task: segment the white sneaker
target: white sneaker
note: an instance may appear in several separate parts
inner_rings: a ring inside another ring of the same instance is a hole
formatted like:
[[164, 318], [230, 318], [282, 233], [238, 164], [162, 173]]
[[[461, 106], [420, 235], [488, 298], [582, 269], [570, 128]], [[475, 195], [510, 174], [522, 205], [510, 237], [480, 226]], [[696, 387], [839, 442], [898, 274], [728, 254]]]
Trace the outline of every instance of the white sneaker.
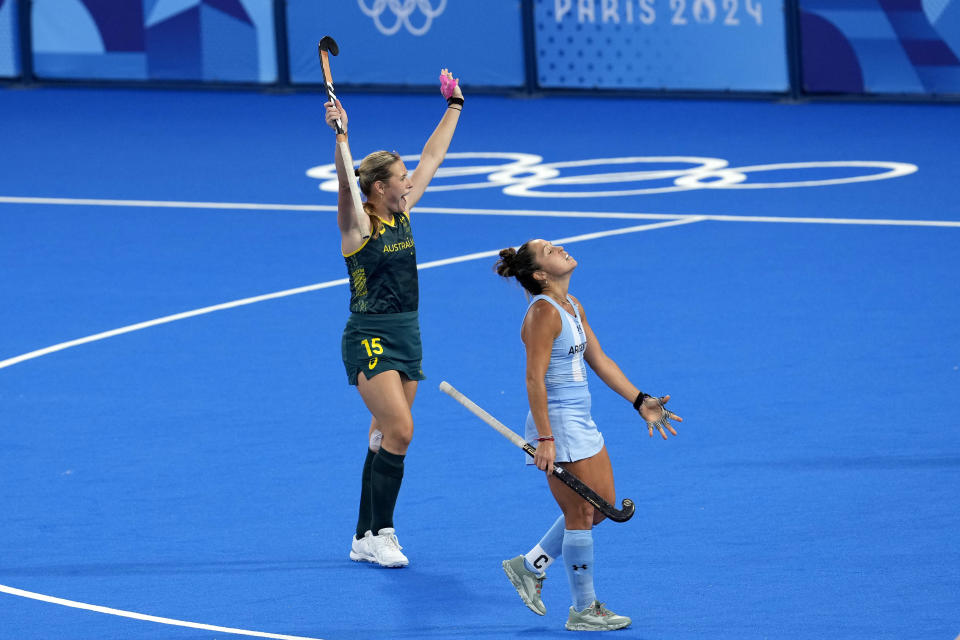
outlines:
[[349, 556], [351, 560], [358, 562], [368, 562], [375, 563], [376, 559], [371, 549], [371, 544], [372, 532], [368, 530], [362, 539], [358, 539], [353, 535], [351, 549]]
[[606, 631], [622, 629], [630, 625], [632, 621], [629, 617], [618, 615], [606, 609], [603, 603], [594, 600], [594, 603], [579, 613], [571, 606], [569, 610], [568, 620], [565, 626], [567, 630], [576, 631]]
[[535, 573], [528, 570], [524, 563], [524, 556], [520, 555], [508, 560], [503, 560], [502, 565], [505, 573], [527, 607], [536, 614], [542, 616], [546, 614], [546, 608], [541, 598], [542, 584], [546, 577], [544, 573]]
[[398, 568], [405, 567], [409, 564], [409, 560], [401, 551], [402, 548], [399, 543], [393, 528], [384, 528], [379, 531], [377, 535], [369, 535], [370, 542], [369, 549], [376, 563], [383, 567], [392, 568]]

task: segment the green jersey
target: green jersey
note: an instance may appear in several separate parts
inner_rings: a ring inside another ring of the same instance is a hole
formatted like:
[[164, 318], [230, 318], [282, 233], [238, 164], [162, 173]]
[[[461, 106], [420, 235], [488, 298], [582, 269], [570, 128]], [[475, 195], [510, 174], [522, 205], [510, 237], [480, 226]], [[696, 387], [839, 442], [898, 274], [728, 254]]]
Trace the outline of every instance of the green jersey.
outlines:
[[419, 299], [417, 267], [415, 245], [408, 215], [402, 211], [394, 214], [392, 224], [383, 223], [379, 235], [375, 238], [371, 237], [358, 249], [345, 257], [351, 292], [350, 311], [354, 313], [373, 314], [398, 313], [418, 310]]

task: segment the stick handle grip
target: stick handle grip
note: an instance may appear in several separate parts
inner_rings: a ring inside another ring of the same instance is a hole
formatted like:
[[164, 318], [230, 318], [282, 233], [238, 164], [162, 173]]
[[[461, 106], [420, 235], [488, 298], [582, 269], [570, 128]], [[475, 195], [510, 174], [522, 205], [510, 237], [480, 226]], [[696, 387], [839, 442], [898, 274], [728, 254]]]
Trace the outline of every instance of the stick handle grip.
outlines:
[[[324, 85], [328, 98], [335, 103], [337, 99], [332, 82], [332, 75], [329, 64], [328, 52], [321, 49], [319, 53], [320, 57], [324, 81]], [[336, 132], [339, 135], [344, 133], [340, 119], [335, 120]]]

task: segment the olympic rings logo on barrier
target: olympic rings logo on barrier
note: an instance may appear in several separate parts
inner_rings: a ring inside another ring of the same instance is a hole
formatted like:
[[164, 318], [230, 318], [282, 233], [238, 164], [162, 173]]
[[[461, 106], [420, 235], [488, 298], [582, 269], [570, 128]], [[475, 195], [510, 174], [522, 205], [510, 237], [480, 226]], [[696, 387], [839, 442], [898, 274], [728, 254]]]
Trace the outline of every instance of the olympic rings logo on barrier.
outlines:
[[[591, 159], [545, 163], [540, 155], [511, 152], [447, 153], [446, 160], [449, 164], [439, 169], [428, 191], [448, 191], [487, 188], [501, 188], [504, 194], [521, 197], [590, 198], [657, 194], [704, 189], [771, 189], [827, 186], [897, 178], [917, 172], [918, 166], [908, 163], [881, 161], [821, 161], [763, 164], [733, 167], [725, 159], [693, 156], [639, 156]], [[335, 192], [338, 188], [335, 164], [325, 164], [308, 169], [307, 176], [321, 181], [320, 190]], [[752, 175], [767, 172], [806, 173], [816, 172], [812, 178], [763, 182], [751, 180]], [[583, 173], [582, 167], [606, 167], [611, 165], [655, 165], [650, 169], [592, 173]], [[503, 163], [456, 166], [458, 160], [503, 160]], [[401, 156], [405, 163], [417, 161], [420, 155]], [[621, 185], [614, 189], [595, 189], [594, 185]], [[485, 175], [485, 180], [463, 180]], [[571, 175], [571, 169], [580, 171]]]
[[[402, 27], [406, 27], [407, 31], [414, 35], [424, 35], [431, 28], [433, 19], [442, 14], [446, 7], [447, 0], [439, 0], [438, 6], [434, 8], [429, 0], [373, 0], [373, 6], [368, 8], [365, 0], [357, 0], [360, 9], [368, 16], [372, 18], [378, 30], [385, 35], [393, 35]], [[424, 15], [425, 19], [423, 26], [416, 27], [410, 19], [411, 15], [418, 9]], [[389, 7], [395, 19], [393, 24], [389, 26], [382, 24], [381, 17]]]

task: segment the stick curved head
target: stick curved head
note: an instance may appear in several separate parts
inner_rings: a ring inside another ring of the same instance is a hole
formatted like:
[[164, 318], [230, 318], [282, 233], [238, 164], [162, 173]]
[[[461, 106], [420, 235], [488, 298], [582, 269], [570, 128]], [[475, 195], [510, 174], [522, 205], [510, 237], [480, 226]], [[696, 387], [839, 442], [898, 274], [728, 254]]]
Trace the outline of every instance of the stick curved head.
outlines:
[[612, 520], [616, 522], [625, 522], [631, 518], [635, 512], [635, 505], [633, 501], [629, 499], [622, 499], [621, 504], [621, 508], [618, 512], [611, 514], [605, 514]]
[[336, 57], [339, 53], [339, 49], [335, 40], [329, 36], [325, 36], [318, 42], [318, 54], [327, 51]]

